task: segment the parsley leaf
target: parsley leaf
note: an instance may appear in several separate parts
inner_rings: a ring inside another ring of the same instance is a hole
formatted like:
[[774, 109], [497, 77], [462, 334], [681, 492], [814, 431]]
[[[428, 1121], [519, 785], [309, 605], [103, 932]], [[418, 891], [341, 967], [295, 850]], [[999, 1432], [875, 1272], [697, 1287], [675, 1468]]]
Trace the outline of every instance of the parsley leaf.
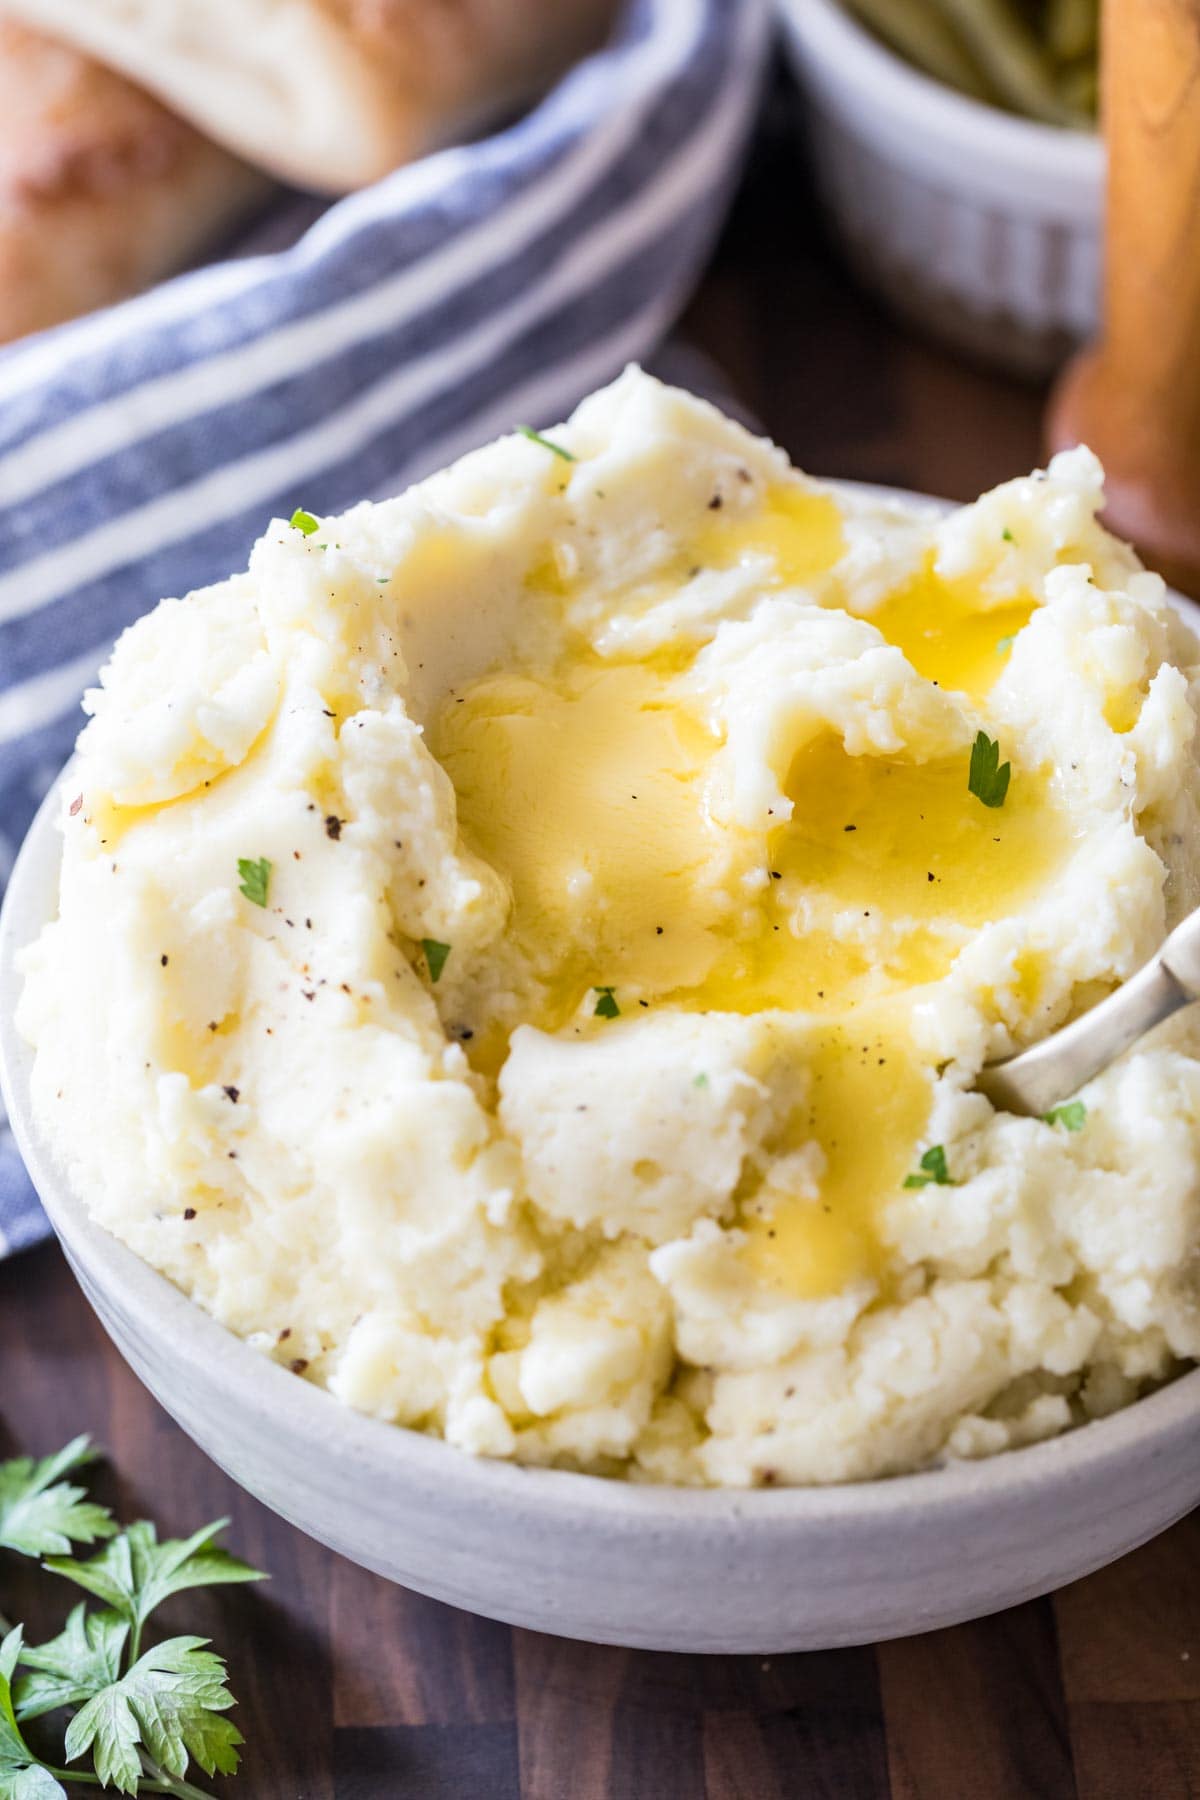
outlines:
[[147, 1652], [120, 1678], [98, 1691], [71, 1720], [66, 1730], [65, 1753], [69, 1762], [91, 1751], [102, 1786], [111, 1783], [126, 1793], [136, 1793], [142, 1771], [137, 1749], [140, 1743], [167, 1774], [182, 1779], [192, 1757], [208, 1773], [234, 1774], [239, 1763], [238, 1747], [244, 1740], [235, 1726], [221, 1715], [236, 1703], [225, 1682], [225, 1665], [219, 1656], [204, 1649], [207, 1639], [175, 1636]]
[[0, 1800], [66, 1800], [65, 1791], [53, 1774], [26, 1745], [17, 1723], [13, 1707], [10, 1684], [17, 1661], [21, 1654], [21, 1627], [16, 1627], [8, 1633], [0, 1644]]
[[73, 1540], [87, 1544], [113, 1535], [117, 1528], [107, 1509], [84, 1498], [85, 1489], [57, 1478], [95, 1458], [86, 1435], [76, 1438], [55, 1455], [37, 1462], [25, 1457], [0, 1464], [0, 1546], [32, 1557], [69, 1552]]
[[1087, 1106], [1081, 1101], [1075, 1100], [1053, 1108], [1043, 1115], [1043, 1121], [1051, 1125], [1062, 1124], [1070, 1133], [1082, 1130], [1087, 1117]]
[[39, 1763], [34, 1763], [10, 1766], [0, 1761], [0, 1800], [66, 1800], [66, 1793], [49, 1768]]
[[229, 1522], [222, 1518], [200, 1529], [188, 1539], [157, 1541], [156, 1527], [148, 1521], [136, 1521], [94, 1556], [84, 1561], [63, 1557], [48, 1558], [44, 1566], [98, 1597], [133, 1629], [135, 1655], [140, 1631], [152, 1611], [172, 1594], [198, 1586], [263, 1580], [263, 1573], [234, 1557], [214, 1542]]
[[314, 516], [298, 507], [293, 513], [289, 522], [291, 526], [307, 536], [314, 534], [319, 528], [319, 522]]
[[1001, 535], [1003, 540], [1010, 543], [1016, 542], [1012, 532], [1007, 526], [1003, 528]]
[[[159, 1542], [154, 1526], [143, 1520], [120, 1532], [105, 1508], [82, 1501], [83, 1490], [57, 1478], [92, 1457], [83, 1436], [41, 1463], [22, 1458], [0, 1466], [0, 1510], [5, 1546], [39, 1556], [47, 1549], [69, 1550], [72, 1539], [110, 1538], [96, 1554], [84, 1561], [58, 1554], [42, 1564], [106, 1601], [106, 1608], [89, 1613], [86, 1600], [76, 1604], [59, 1635], [38, 1646], [24, 1647], [22, 1627], [11, 1629], [0, 1644], [0, 1800], [64, 1800], [77, 1783], [199, 1795], [183, 1778], [192, 1759], [210, 1774], [236, 1772], [242, 1735], [224, 1715], [236, 1703], [226, 1684], [225, 1665], [201, 1637], [174, 1637], [141, 1654], [141, 1636], [146, 1620], [163, 1599], [188, 1588], [261, 1579], [261, 1573], [226, 1552], [216, 1541], [227, 1521], [210, 1523], [186, 1539]], [[95, 1768], [69, 1770], [42, 1760], [23, 1739], [23, 1721], [77, 1708], [66, 1729], [65, 1756], [71, 1762], [89, 1753]]]
[[989, 808], [997, 808], [1003, 805], [1008, 790], [1011, 774], [1011, 764], [1007, 762], [999, 766], [999, 740], [991, 740], [981, 729], [977, 734], [971, 753], [968, 786], [970, 792]]
[[578, 459], [570, 452], [563, 447], [525, 425], [518, 425], [517, 431], [532, 442], [549, 451], [557, 457], [567, 462], [574, 462]]
[[615, 997], [615, 989], [611, 986], [594, 986], [593, 991], [597, 996], [594, 1012], [594, 1016], [609, 1019], [620, 1017], [620, 1009]]
[[241, 894], [258, 907], [266, 908], [272, 865], [266, 857], [254, 860], [239, 858], [237, 864]]
[[451, 951], [451, 946], [431, 939], [421, 939], [422, 947], [432, 985], [439, 980]]
[[104, 1687], [119, 1679], [122, 1654], [130, 1625], [113, 1611], [87, 1613], [86, 1602], [80, 1602], [71, 1613], [61, 1635], [39, 1647], [22, 1647], [18, 1659], [22, 1667], [35, 1672], [21, 1676], [13, 1688], [17, 1714], [23, 1722], [61, 1707], [79, 1707]]
[[49, 1768], [39, 1763], [35, 1763], [9, 1767], [0, 1761], [0, 1800], [66, 1800], [66, 1791], [59, 1783]]
[[925, 1151], [919, 1160], [919, 1167], [922, 1173], [912, 1173], [905, 1177], [903, 1184], [904, 1189], [919, 1189], [931, 1184], [940, 1185], [961, 1185], [950, 1177], [948, 1170], [945, 1149], [939, 1144]]
[[10, 1766], [0, 1762], [0, 1800], [66, 1800], [66, 1791], [59, 1783], [50, 1769], [39, 1763]]

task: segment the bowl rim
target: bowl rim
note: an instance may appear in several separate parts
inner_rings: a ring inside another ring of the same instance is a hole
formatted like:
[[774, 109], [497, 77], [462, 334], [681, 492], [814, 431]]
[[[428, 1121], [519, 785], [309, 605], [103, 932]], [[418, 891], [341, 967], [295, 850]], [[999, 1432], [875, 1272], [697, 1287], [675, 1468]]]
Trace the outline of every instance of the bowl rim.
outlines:
[[[228, 1329], [91, 1217], [33, 1124], [28, 1092], [34, 1051], [15, 1026], [15, 1008], [22, 985], [16, 956], [52, 915], [57, 893], [59, 796], [74, 762], [72, 757], [51, 785], [16, 858], [0, 915], [0, 1091], [18, 1149], [68, 1258], [146, 1324], [147, 1333], [186, 1353], [242, 1414], [251, 1413], [274, 1435], [321, 1445], [383, 1477], [442, 1491], [448, 1485], [487, 1504], [513, 1503], [527, 1514], [560, 1515], [564, 1506], [605, 1521], [606, 1530], [639, 1529], [651, 1522], [701, 1536], [731, 1524], [772, 1534], [807, 1525], [869, 1524], [913, 1511], [950, 1513], [1030, 1498], [1043, 1488], [1101, 1480], [1105, 1469], [1138, 1454], [1151, 1457], [1166, 1441], [1200, 1427], [1200, 1366], [1106, 1416], [1037, 1443], [906, 1474], [822, 1485], [770, 1487], [693, 1487], [625, 1480], [472, 1455], [437, 1436], [354, 1410], [326, 1389], [296, 1377]], [[867, 502], [896, 502], [944, 512], [957, 504], [934, 496], [872, 483], [837, 480], [827, 484]]]
[[1105, 154], [1100, 132], [1052, 125], [1013, 113], [955, 89], [913, 65], [870, 31], [837, 0], [776, 0], [787, 33], [811, 60], [835, 71], [838, 84], [858, 87], [869, 106], [884, 114], [898, 115], [922, 137], [960, 148], [967, 139], [981, 162], [1000, 163], [1029, 176], [1045, 171], [1048, 159], [1058, 173], [1092, 185], [1098, 180]]

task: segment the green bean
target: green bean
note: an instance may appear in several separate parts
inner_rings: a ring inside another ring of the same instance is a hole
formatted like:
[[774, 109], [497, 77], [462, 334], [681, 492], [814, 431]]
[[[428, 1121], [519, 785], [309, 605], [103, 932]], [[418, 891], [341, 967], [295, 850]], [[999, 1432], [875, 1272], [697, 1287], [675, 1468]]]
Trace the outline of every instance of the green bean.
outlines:
[[930, 6], [927, 0], [847, 0], [850, 6], [869, 27], [908, 60], [934, 78], [981, 99], [993, 97], [954, 31]]
[[1097, 0], [1049, 0], [1045, 37], [1050, 51], [1057, 61], [1064, 64], [1077, 62], [1086, 57], [1096, 57], [1099, 24]]
[[1090, 123], [1094, 122], [1098, 108], [1098, 69], [1095, 61], [1082, 61], [1062, 71], [1058, 79], [1058, 88], [1064, 103], [1081, 117]]
[[969, 95], [1052, 124], [1090, 129], [1096, 120], [1099, 0], [842, 0], [880, 38], [925, 73]]
[[1076, 124], [1078, 119], [1056, 91], [1053, 67], [1045, 50], [1003, 0], [935, 0], [944, 18], [958, 29], [965, 44], [1007, 106], [1044, 122], [1062, 125]]

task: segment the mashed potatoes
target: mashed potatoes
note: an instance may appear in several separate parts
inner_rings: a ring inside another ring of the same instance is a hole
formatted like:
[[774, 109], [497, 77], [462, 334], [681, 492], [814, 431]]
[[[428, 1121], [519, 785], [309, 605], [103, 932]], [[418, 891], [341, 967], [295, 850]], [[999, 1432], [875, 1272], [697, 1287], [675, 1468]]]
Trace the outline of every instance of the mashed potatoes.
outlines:
[[[36, 1115], [94, 1216], [261, 1351], [356, 1407], [486, 1454], [674, 1483], [806, 1483], [870, 1477], [1024, 1443], [1120, 1405], [1200, 1353], [1200, 1071], [1183, 1024], [1132, 1054], [1049, 1121], [1000, 1116], [970, 1088], [981, 1063], [1041, 1037], [1132, 974], [1200, 895], [1197, 648], [1150, 575], [1096, 524], [1102, 472], [1082, 449], [948, 517], [831, 494], [708, 407], [631, 371], [548, 439], [506, 438], [390, 503], [270, 527], [243, 576], [159, 608], [124, 636], [106, 668], [65, 794], [60, 915], [27, 954], [22, 1026], [36, 1044]], [[971, 766], [981, 730], [1009, 784]]]

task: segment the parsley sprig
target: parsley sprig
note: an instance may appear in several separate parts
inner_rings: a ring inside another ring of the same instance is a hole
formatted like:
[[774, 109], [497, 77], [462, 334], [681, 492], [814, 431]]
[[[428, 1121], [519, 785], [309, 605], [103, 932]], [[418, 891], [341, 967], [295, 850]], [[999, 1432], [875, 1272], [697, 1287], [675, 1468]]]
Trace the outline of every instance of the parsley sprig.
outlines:
[[215, 1542], [229, 1521], [222, 1518], [200, 1529], [187, 1539], [158, 1542], [154, 1524], [139, 1520], [117, 1535], [86, 1562], [59, 1555], [46, 1559], [45, 1568], [64, 1577], [106, 1602], [132, 1630], [131, 1648], [135, 1658], [139, 1651], [142, 1630], [151, 1612], [174, 1593], [201, 1586], [260, 1579], [260, 1573], [231, 1555]]
[[[45, 1560], [44, 1566], [106, 1602], [102, 1610], [89, 1610], [87, 1600], [73, 1608], [60, 1635], [39, 1646], [25, 1645], [23, 1629], [0, 1619], [0, 1800], [66, 1800], [66, 1785], [113, 1786], [126, 1794], [168, 1794], [180, 1800], [207, 1800], [203, 1792], [184, 1778], [192, 1760], [210, 1775], [236, 1772], [242, 1736], [226, 1715], [236, 1702], [226, 1683], [224, 1662], [197, 1636], [174, 1636], [142, 1651], [142, 1633], [151, 1614], [170, 1595], [199, 1586], [260, 1580], [263, 1574], [226, 1552], [216, 1541], [227, 1520], [210, 1524], [186, 1539], [158, 1541], [155, 1526], [143, 1520], [121, 1530], [106, 1508], [85, 1499], [83, 1488], [58, 1478], [94, 1460], [87, 1438], [77, 1438], [55, 1456], [36, 1462], [25, 1457], [0, 1465], [0, 1548]], [[90, 1758], [92, 1769], [70, 1769], [49, 1763], [28, 1744], [21, 1728], [26, 1722], [56, 1711], [69, 1714], [64, 1733], [64, 1761]], [[87, 1545], [104, 1539], [102, 1550], [84, 1561], [68, 1555], [73, 1542]]]
[[1003, 805], [1009, 786], [1011, 775], [1011, 763], [999, 764], [999, 743], [981, 730], [977, 733], [971, 752], [968, 784], [969, 790], [988, 808], [997, 808]]
[[925, 1151], [919, 1161], [920, 1173], [909, 1173], [902, 1184], [905, 1189], [919, 1189], [931, 1184], [938, 1185], [961, 1185], [949, 1175], [945, 1148], [941, 1145], [935, 1145]]
[[267, 905], [272, 864], [267, 858], [250, 859], [238, 857], [237, 866], [239, 881], [239, 892], [252, 903], [263, 908]]
[[1042, 1116], [1045, 1123], [1052, 1125], [1061, 1124], [1067, 1131], [1075, 1133], [1082, 1130], [1087, 1119], [1087, 1107], [1083, 1101], [1073, 1100], [1051, 1109]]
[[576, 457], [564, 447], [525, 425], [518, 425], [516, 429], [520, 435], [550, 452], [562, 460], [572, 463], [578, 461]]
[[609, 1019], [620, 1017], [620, 1008], [615, 996], [615, 989], [612, 985], [602, 986], [597, 985], [592, 990], [597, 997], [594, 1009], [594, 1016]]
[[84, 1488], [59, 1478], [95, 1460], [86, 1436], [77, 1437], [56, 1454], [36, 1462], [26, 1457], [0, 1464], [0, 1546], [31, 1557], [49, 1556], [69, 1552], [72, 1542], [90, 1543], [113, 1536], [118, 1529], [107, 1509], [86, 1499]]
[[421, 943], [431, 983], [436, 985], [439, 980], [451, 952], [451, 946], [436, 940], [424, 938]]

